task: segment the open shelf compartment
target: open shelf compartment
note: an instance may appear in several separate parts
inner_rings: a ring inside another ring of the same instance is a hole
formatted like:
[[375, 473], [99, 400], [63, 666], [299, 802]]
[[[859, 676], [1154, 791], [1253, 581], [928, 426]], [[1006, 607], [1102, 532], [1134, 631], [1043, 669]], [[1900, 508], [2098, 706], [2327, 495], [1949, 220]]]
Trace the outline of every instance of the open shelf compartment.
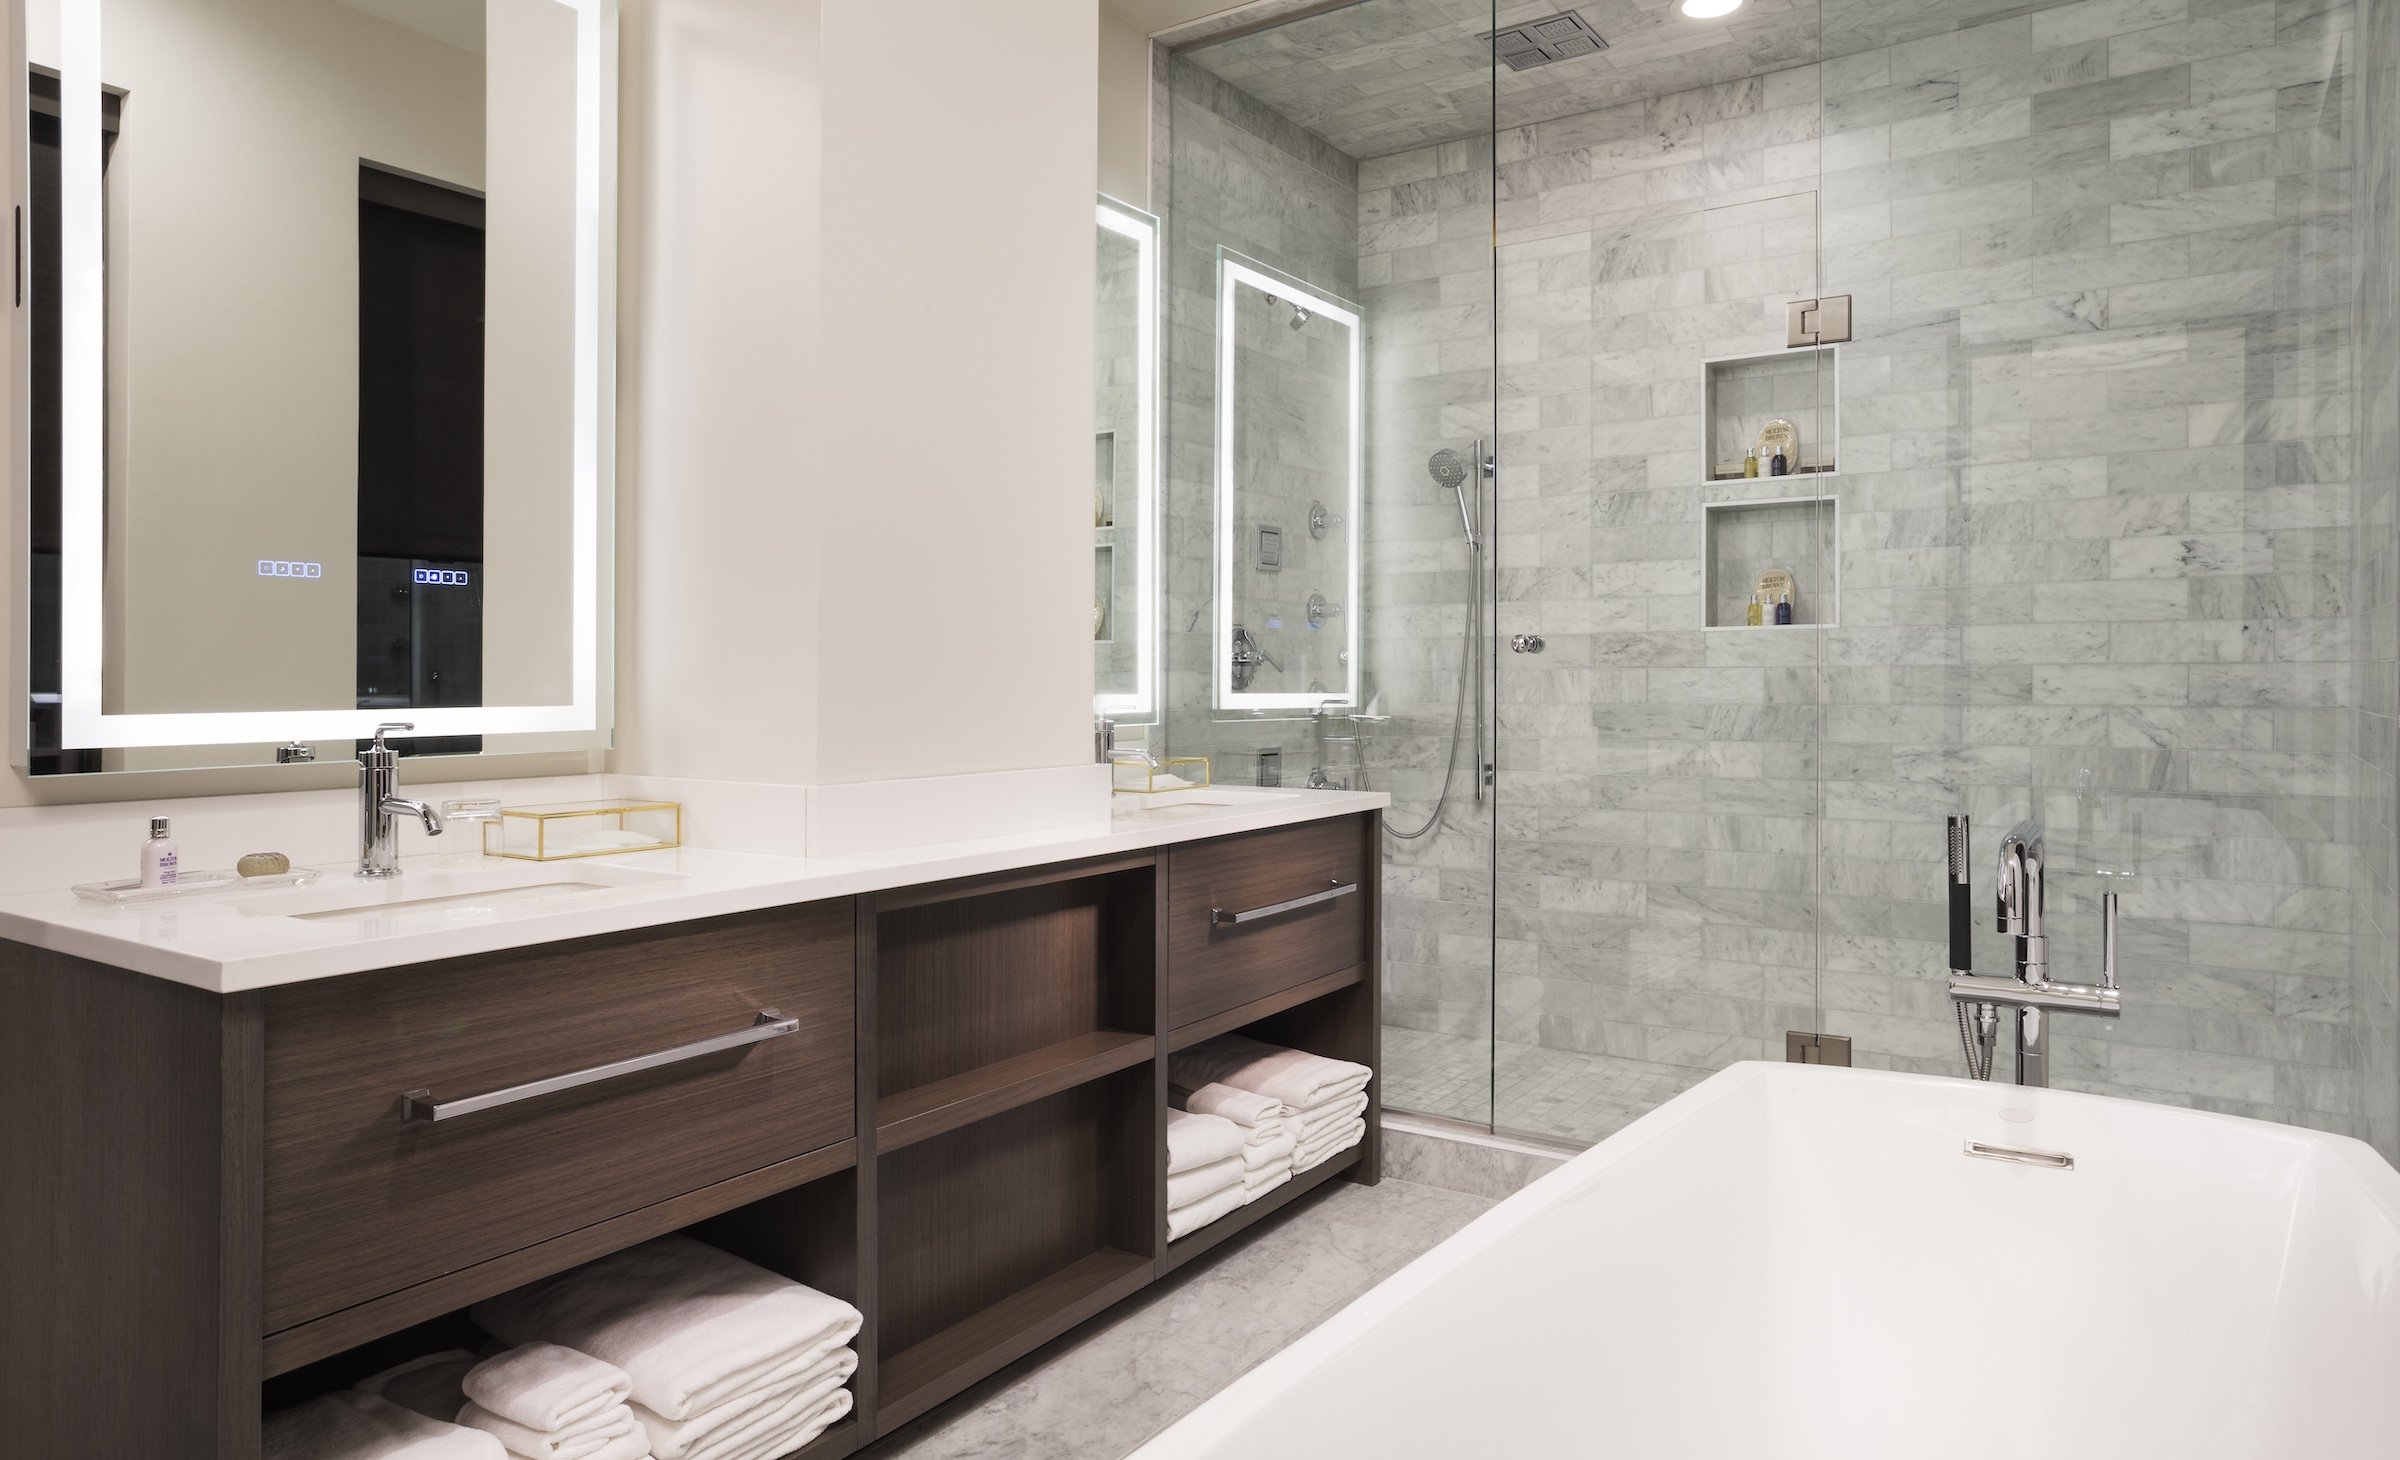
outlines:
[[[1762, 427], [1771, 420], [1788, 420], [1797, 432], [1797, 460], [1791, 462], [1789, 475], [1813, 478], [1834, 474], [1838, 465], [1839, 407], [1838, 346], [1783, 350], [1768, 354], [1705, 361], [1702, 458], [1704, 479], [1713, 482], [1745, 480], [1745, 460], [1756, 447]], [[1767, 459], [1760, 459], [1757, 478], [1762, 484], [1772, 480]]]
[[877, 910], [873, 977], [877, 1002], [876, 1145], [885, 1154], [1154, 1060], [1156, 1047], [1155, 869], [1142, 864]]
[[1143, 1287], [1154, 1273], [1160, 1192], [1149, 1171], [1156, 1158], [1158, 1119], [1151, 1101], [1155, 1068], [1144, 1064], [882, 1155], [878, 1164], [878, 1238], [881, 1292], [879, 1427], [888, 1431]]

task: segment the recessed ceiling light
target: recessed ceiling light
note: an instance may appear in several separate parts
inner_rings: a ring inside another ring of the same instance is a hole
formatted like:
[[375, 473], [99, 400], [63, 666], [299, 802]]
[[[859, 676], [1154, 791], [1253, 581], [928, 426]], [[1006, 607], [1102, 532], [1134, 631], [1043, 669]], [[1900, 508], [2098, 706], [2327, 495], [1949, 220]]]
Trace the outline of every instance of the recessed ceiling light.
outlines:
[[1695, 19], [1712, 19], [1726, 16], [1739, 8], [1744, 0], [1681, 0], [1677, 8], [1685, 17]]

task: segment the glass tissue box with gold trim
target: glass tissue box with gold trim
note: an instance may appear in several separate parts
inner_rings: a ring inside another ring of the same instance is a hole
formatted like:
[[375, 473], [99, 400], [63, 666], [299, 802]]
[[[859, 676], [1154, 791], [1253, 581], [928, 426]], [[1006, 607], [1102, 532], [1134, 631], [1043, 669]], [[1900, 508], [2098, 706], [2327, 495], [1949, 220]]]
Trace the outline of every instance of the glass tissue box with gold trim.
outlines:
[[486, 855], [520, 860], [552, 861], [671, 848], [681, 845], [681, 804], [661, 801], [595, 800], [520, 807], [505, 807], [483, 825], [483, 850]]
[[1118, 759], [1111, 762], [1114, 792], [1125, 794], [1160, 794], [1204, 788], [1211, 784], [1209, 759], [1205, 757], [1182, 757], [1155, 761], [1145, 758]]

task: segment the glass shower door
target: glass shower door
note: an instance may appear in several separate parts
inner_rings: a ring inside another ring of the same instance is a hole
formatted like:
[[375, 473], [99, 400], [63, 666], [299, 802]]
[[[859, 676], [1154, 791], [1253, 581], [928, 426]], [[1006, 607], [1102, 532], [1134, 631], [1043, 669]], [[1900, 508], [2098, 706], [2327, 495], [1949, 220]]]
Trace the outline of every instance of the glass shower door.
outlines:
[[1495, 1126], [1589, 1144], [1735, 1061], [1784, 1058], [1786, 1032], [1817, 1030], [1823, 637], [1841, 609], [1834, 571], [1837, 349], [1789, 348], [1789, 306], [1818, 296], [1817, 68], [1803, 67], [1502, 131], [1499, 142], [1499, 495]]

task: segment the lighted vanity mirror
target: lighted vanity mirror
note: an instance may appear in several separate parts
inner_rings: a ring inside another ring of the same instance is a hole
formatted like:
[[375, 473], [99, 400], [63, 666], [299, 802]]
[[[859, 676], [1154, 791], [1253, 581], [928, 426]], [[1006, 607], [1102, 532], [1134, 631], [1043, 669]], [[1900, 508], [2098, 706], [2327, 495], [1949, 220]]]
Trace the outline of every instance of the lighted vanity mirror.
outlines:
[[1097, 206], [1094, 486], [1093, 490], [1095, 712], [1122, 722], [1145, 722], [1156, 717], [1160, 658], [1160, 617], [1158, 421], [1159, 221], [1149, 213], [1103, 196]]
[[296, 741], [322, 759], [346, 758], [379, 721], [414, 721], [420, 752], [590, 747], [606, 742], [613, 365], [614, 0], [27, 0], [26, 296], [15, 317], [26, 359], [30, 448], [15, 464], [31, 522], [27, 766], [40, 774], [258, 762]]
[[1358, 307], [1227, 250], [1218, 260], [1215, 697], [1221, 711], [1304, 711], [1332, 703], [1356, 703], [1358, 688], [1363, 351]]

